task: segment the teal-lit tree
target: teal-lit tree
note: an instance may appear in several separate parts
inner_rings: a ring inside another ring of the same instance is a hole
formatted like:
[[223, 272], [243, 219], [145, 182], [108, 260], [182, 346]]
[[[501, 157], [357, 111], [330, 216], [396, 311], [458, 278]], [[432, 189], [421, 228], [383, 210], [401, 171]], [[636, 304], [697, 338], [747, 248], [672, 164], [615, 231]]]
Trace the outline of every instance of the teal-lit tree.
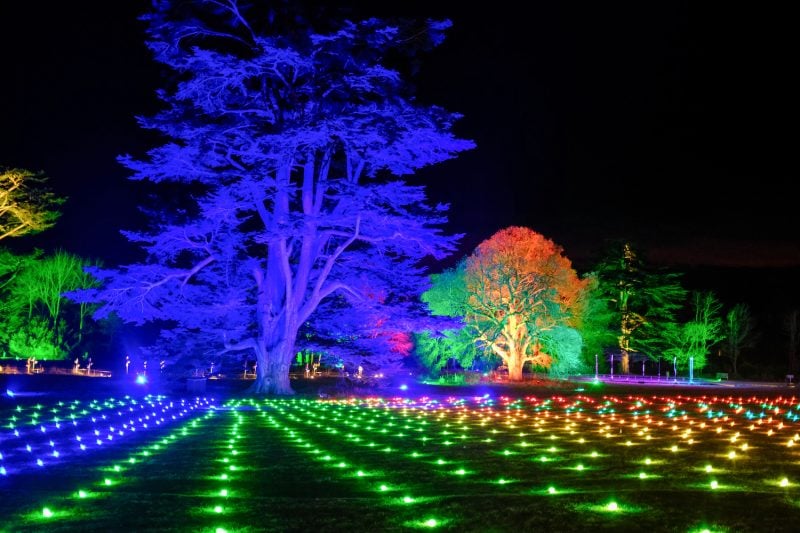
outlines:
[[584, 372], [587, 366], [581, 356], [583, 348], [583, 338], [577, 329], [564, 326], [557, 326], [547, 332], [542, 338], [543, 351], [554, 355], [549, 371], [550, 375], [556, 377], [565, 377]]
[[166, 140], [142, 158], [122, 157], [134, 180], [170, 185], [175, 197], [183, 200], [179, 209], [155, 208], [150, 229], [125, 235], [147, 252], [147, 260], [111, 271], [96, 271], [105, 288], [74, 295], [77, 300], [102, 302], [99, 317], [115, 311], [127, 322], [165, 324], [163, 342], [183, 349], [254, 356], [258, 361], [254, 393], [292, 394], [288, 370], [298, 349], [309, 349], [358, 362], [372, 354], [388, 365], [403, 355], [390, 349], [399, 332], [412, 331], [423, 309], [417, 298], [426, 283], [420, 261], [426, 257], [442, 258], [453, 251], [456, 238], [442, 234], [446, 205], [429, 206], [423, 187], [409, 185], [397, 177], [452, 158], [474, 144], [457, 138], [449, 130], [459, 115], [417, 101], [403, 72], [410, 59], [442, 42], [449, 21], [346, 20], [327, 11], [322, 18], [302, 11], [302, 3], [252, 4], [230, 0], [223, 2], [154, 2], [154, 9], [145, 16], [149, 49], [171, 75], [160, 92], [165, 107], [153, 116], [139, 119], [143, 127], [156, 131]]

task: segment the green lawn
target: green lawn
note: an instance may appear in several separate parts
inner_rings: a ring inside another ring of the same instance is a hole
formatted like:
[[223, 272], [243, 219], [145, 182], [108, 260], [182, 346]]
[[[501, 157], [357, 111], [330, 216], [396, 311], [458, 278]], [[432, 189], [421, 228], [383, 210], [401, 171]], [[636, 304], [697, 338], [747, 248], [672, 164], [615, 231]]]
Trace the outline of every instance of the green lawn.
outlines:
[[531, 398], [410, 400], [362, 399], [321, 401], [304, 399], [229, 400], [212, 409], [201, 405], [175, 418], [83, 453], [70, 453], [38, 469], [27, 466], [26, 457], [10, 434], [11, 407], [0, 413], [5, 441], [0, 443], [9, 474], [0, 478], [0, 527], [4, 531], [394, 531], [425, 530], [452, 531], [795, 531], [800, 523], [800, 410], [797, 398], [725, 398], [674, 396], [605, 396], [597, 394]]

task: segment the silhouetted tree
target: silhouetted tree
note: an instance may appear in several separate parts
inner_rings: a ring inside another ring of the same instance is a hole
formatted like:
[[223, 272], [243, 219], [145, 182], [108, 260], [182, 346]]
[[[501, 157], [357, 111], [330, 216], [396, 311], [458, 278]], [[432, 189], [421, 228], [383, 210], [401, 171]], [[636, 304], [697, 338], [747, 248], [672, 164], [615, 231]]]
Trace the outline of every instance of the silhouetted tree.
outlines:
[[749, 308], [746, 304], [736, 304], [726, 315], [723, 326], [723, 334], [725, 338], [725, 353], [731, 362], [733, 375], [738, 375], [738, 364], [741, 359], [741, 355], [742, 349], [753, 345], [755, 337], [754, 320]]
[[686, 322], [667, 330], [667, 339], [670, 345], [665, 351], [665, 355], [670, 358], [676, 357], [678, 366], [685, 368], [692, 358], [695, 371], [700, 371], [706, 366], [709, 349], [724, 338], [723, 320], [720, 314], [722, 305], [712, 292], [693, 292], [691, 299], [692, 318]]
[[793, 309], [786, 313], [783, 326], [787, 336], [787, 353], [790, 372], [796, 374], [800, 365], [798, 365], [798, 348], [800, 345], [800, 311]]

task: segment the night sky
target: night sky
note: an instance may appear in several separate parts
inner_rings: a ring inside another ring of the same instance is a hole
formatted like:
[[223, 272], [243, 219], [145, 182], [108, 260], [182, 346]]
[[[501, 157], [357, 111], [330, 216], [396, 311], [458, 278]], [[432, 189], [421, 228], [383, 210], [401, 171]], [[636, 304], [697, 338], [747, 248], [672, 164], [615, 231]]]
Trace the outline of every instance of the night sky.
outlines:
[[[379, 15], [406, 15], [453, 19], [454, 26], [444, 44], [423, 61], [417, 82], [419, 99], [464, 114], [456, 133], [477, 142], [478, 148], [452, 161], [425, 170], [411, 181], [428, 184], [432, 200], [452, 203], [450, 231], [466, 233], [461, 254], [507, 225], [526, 225], [561, 244], [577, 266], [590, 265], [605, 238], [627, 237], [642, 245], [655, 263], [711, 272], [724, 296], [736, 297], [737, 285], [752, 293], [765, 291], [746, 280], [763, 279], [785, 294], [797, 294], [797, 287], [780, 287], [800, 263], [796, 156], [797, 86], [793, 79], [796, 66], [790, 12], [759, 4], [687, 2], [531, 3], [523, 14], [512, 2], [412, 2], [361, 2], [361, 12]], [[138, 224], [136, 205], [143, 195], [142, 185], [127, 182], [125, 170], [114, 161], [119, 153], [142, 153], [154, 140], [136, 126], [134, 116], [156, 110], [155, 90], [162, 86], [159, 66], [151, 61], [143, 43], [143, 25], [135, 19], [149, 3], [129, 0], [118, 2], [0, 2], [0, 137], [0, 165], [46, 171], [55, 190], [70, 197], [58, 226], [39, 236], [2, 242], [15, 248], [58, 247], [114, 265], [137, 256], [118, 231]]]

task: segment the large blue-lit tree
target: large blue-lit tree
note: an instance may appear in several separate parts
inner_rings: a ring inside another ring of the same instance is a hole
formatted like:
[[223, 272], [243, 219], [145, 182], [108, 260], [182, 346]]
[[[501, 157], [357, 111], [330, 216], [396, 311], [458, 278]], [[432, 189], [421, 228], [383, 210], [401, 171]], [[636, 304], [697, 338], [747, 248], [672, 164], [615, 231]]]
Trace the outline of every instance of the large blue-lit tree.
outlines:
[[148, 23], [148, 45], [155, 57], [175, 75], [160, 94], [165, 109], [140, 121], [144, 128], [155, 130], [168, 140], [141, 158], [121, 157], [134, 179], [169, 185], [175, 208], [155, 212], [150, 230], [125, 234], [147, 252], [146, 262], [94, 273], [106, 283], [101, 290], [85, 292], [80, 298], [102, 302], [100, 316], [116, 311], [125, 321], [165, 323], [164, 340], [187, 351], [198, 346], [221, 353], [254, 353], [258, 364], [254, 393], [291, 394], [288, 369], [301, 342], [309, 341], [345, 357], [387, 353], [396, 333], [411, 330], [418, 295], [426, 286], [420, 260], [427, 256], [442, 257], [451, 252], [456, 239], [441, 232], [446, 206], [428, 206], [423, 187], [408, 185], [397, 177], [445, 160], [474, 145], [449, 131], [458, 115], [416, 102], [402, 72], [407, 59], [440, 43], [449, 23], [371, 20], [353, 21], [295, 13], [292, 7], [272, 9], [264, 2], [248, 6], [234, 0], [195, 2], [153, 1], [153, 10], [142, 18]]

